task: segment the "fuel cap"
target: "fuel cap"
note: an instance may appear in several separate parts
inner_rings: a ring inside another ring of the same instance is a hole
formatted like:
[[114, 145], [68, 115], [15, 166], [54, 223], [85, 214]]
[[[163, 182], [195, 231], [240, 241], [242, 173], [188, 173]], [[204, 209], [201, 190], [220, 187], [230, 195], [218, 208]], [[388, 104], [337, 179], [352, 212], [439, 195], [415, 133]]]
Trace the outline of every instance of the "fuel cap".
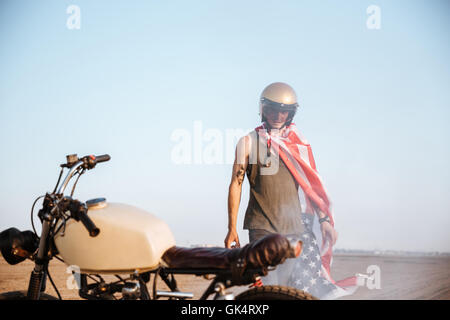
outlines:
[[101, 209], [102, 208], [106, 207], [107, 203], [106, 202], [106, 198], [94, 198], [96, 199], [91, 199], [86, 201], [87, 206], [89, 210]]

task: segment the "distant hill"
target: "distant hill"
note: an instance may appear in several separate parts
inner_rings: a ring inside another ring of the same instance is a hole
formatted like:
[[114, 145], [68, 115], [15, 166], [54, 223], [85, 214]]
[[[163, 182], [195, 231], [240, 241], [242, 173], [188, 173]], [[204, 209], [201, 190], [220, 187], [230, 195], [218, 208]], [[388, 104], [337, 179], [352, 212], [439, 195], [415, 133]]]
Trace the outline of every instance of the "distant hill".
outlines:
[[369, 250], [347, 249], [337, 248], [332, 251], [336, 254], [341, 254], [364, 255], [377, 255], [400, 256], [435, 256], [450, 257], [450, 252], [429, 252], [411, 251], [389, 250]]

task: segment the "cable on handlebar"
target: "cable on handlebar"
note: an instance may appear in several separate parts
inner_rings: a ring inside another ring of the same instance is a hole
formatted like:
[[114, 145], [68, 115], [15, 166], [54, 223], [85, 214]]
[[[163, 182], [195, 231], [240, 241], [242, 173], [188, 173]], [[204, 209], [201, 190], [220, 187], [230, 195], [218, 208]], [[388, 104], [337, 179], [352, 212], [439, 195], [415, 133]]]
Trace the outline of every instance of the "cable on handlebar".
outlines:
[[73, 196], [77, 183], [82, 174], [84, 173], [86, 169], [83, 168], [81, 172], [78, 172], [78, 175], [76, 180], [72, 188], [72, 190], [70, 196], [71, 197]]
[[48, 265], [46, 265], [45, 270], [54, 289], [58, 296], [59, 300], [62, 300], [62, 298], [50, 274], [48, 267]]
[[34, 207], [36, 203], [39, 199], [44, 197], [46, 195], [42, 195], [35, 199], [35, 200], [32, 206], [31, 213], [31, 222], [33, 230], [33, 231], [38, 238], [39, 238], [39, 237], [37, 233], [35, 228], [34, 221], [33, 217]]
[[55, 186], [54, 191], [53, 189], [53, 193], [55, 193], [60, 182], [64, 169], [65, 168], [61, 168], [61, 170], [58, 178], [57, 183]]

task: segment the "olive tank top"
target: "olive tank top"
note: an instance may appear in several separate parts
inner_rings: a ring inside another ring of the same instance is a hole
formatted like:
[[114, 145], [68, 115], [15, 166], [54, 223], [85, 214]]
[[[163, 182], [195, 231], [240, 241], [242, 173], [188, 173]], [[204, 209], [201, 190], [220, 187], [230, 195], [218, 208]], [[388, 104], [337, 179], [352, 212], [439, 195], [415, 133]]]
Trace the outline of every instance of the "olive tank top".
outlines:
[[[276, 159], [273, 155], [269, 158], [265, 152], [260, 153], [260, 148], [267, 149], [260, 140], [258, 135], [255, 130], [250, 136], [252, 139], [252, 148], [249, 152], [255, 152], [256, 164], [249, 163], [247, 169], [247, 175], [250, 185], [250, 195], [248, 205], [244, 219], [244, 229], [261, 229], [282, 234], [299, 233], [303, 232], [304, 228], [301, 218], [301, 208], [298, 190], [299, 186], [292, 175], [289, 170], [281, 159]], [[265, 174], [267, 170], [263, 172], [263, 168], [268, 168], [271, 166], [278, 166], [278, 170], [267, 169], [273, 172], [272, 174]]]

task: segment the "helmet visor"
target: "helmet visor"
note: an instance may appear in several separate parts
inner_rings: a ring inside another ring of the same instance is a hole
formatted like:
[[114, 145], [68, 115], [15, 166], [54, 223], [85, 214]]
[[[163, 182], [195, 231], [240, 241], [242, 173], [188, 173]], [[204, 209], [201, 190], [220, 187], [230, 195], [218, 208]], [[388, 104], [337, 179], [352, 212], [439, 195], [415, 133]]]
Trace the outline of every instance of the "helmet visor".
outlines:
[[290, 112], [294, 112], [295, 113], [298, 107], [298, 103], [292, 104], [283, 104], [265, 100], [262, 104], [263, 112], [267, 114], [268, 113]]

